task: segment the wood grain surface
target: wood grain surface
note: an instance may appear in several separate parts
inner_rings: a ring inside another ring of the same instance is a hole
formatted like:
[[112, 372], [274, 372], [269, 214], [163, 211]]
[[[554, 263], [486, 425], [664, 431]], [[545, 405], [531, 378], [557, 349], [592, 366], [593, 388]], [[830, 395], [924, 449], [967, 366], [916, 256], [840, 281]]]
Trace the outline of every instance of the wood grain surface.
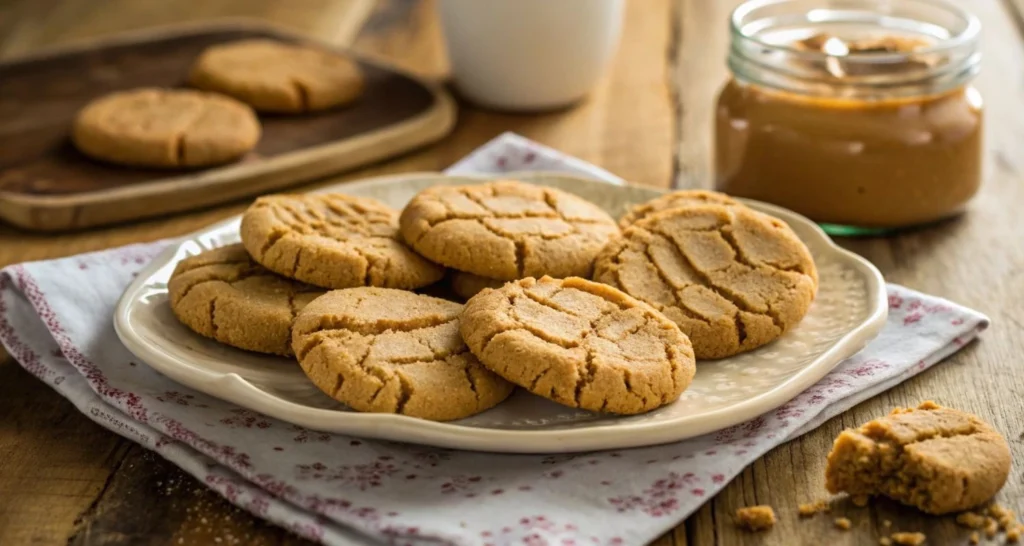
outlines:
[[[890, 281], [958, 301], [991, 315], [994, 324], [981, 341], [910, 381], [851, 410], [801, 438], [773, 450], [751, 466], [678, 528], [656, 541], [656, 545], [726, 545], [877, 544], [886, 519], [897, 529], [923, 531], [932, 545], [966, 544], [970, 533], [945, 518], [932, 518], [884, 501], [861, 508], [839, 502], [831, 516], [798, 520], [797, 504], [823, 498], [824, 457], [840, 429], [884, 414], [891, 408], [930, 399], [981, 415], [1006, 434], [1018, 462], [1024, 452], [1024, 375], [1017, 370], [1024, 347], [1024, 232], [1018, 210], [1024, 203], [1024, 108], [1024, 42], [1020, 33], [1024, 0], [957, 0], [977, 13], [984, 23], [984, 71], [978, 82], [988, 106], [986, 183], [966, 216], [940, 225], [887, 238], [847, 240], [842, 244], [872, 260]], [[93, 424], [7, 358], [0, 369], [0, 495], [0, 544], [175, 544], [200, 543], [293, 544], [300, 540], [237, 510], [164, 461]], [[633, 0], [629, 5], [622, 46], [609, 77], [585, 103], [573, 109], [536, 116], [496, 114], [465, 106], [454, 134], [424, 150], [348, 175], [342, 179], [414, 170], [440, 170], [502, 131], [513, 130], [609, 169], [635, 183], [661, 187], [708, 185], [710, 123], [714, 93], [725, 78], [726, 17], [736, 0]], [[380, 0], [359, 35], [345, 29], [346, 10], [365, 9], [365, 2], [339, 0], [297, 1], [273, 0], [111, 0], [101, 5], [91, 0], [10, 0], [0, 3], [0, 56], [25, 52], [42, 46], [140, 26], [229, 15], [249, 15], [273, 20], [322, 39], [353, 40], [355, 48], [433, 78], [443, 78], [447, 68], [432, 1]], [[31, 235], [0, 226], [0, 266], [181, 234], [243, 210], [242, 202], [184, 215], [107, 229], [53, 236]], [[771, 532], [755, 535], [735, 530], [732, 517], [738, 507], [764, 503], [774, 505], [781, 521]], [[998, 500], [1018, 512], [1024, 509], [1022, 472], [1017, 465]], [[849, 532], [835, 529], [831, 518], [844, 516], [854, 523]]]

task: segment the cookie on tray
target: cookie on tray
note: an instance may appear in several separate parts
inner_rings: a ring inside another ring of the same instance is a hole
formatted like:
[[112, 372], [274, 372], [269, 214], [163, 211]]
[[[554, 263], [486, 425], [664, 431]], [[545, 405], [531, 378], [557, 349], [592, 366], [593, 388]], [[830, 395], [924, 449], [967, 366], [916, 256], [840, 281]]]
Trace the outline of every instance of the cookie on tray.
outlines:
[[463, 305], [445, 300], [400, 290], [364, 287], [329, 292], [306, 306], [296, 319], [293, 331], [293, 348], [302, 368], [315, 385], [330, 396], [356, 410], [366, 412], [396, 413], [425, 419], [443, 421], [464, 418], [495, 406], [512, 392], [513, 386], [482, 366], [468, 349], [459, 334], [459, 320]]
[[211, 46], [202, 53], [196, 61], [189, 76], [189, 83], [198, 88], [225, 94], [247, 103], [260, 112], [283, 113], [297, 113], [323, 110], [352, 102], [362, 94], [364, 87], [364, 77], [357, 63], [345, 55], [317, 48], [264, 39], [253, 39]]
[[846, 492], [851, 495], [883, 495], [931, 514], [944, 514], [966, 510], [981, 505], [993, 497], [1006, 482], [1011, 467], [1011, 453], [1005, 438], [978, 417], [928, 401], [915, 408], [896, 409], [888, 416], [871, 421], [855, 429], [847, 429], [838, 436], [828, 457], [826, 472], [826, 487], [832, 493]]
[[621, 238], [609, 244], [596, 261], [594, 279], [616, 287], [656, 308], [678, 324], [691, 339], [697, 359], [723, 358], [759, 347], [776, 339], [799, 322], [807, 312], [817, 290], [817, 271], [809, 250], [784, 222], [744, 207], [703, 205], [669, 210], [653, 214], [627, 228]]
[[281, 275], [325, 288], [344, 288], [366, 286], [413, 289], [429, 285], [441, 279], [445, 269], [416, 254], [401, 241], [398, 228], [398, 212], [375, 200], [338, 194], [283, 195], [260, 196], [244, 214], [240, 228], [242, 242], [253, 258], [265, 267]]
[[742, 203], [723, 193], [705, 190], [682, 190], [669, 193], [641, 204], [631, 207], [627, 213], [620, 218], [619, 225], [622, 230], [652, 214], [672, 209], [711, 204], [727, 206], [744, 206]]
[[240, 243], [199, 253], [179, 262], [171, 276], [168, 285], [170, 307], [179, 321], [197, 333], [233, 347], [258, 352], [291, 356], [290, 331], [294, 317], [306, 304], [322, 294], [323, 290], [278, 276], [253, 262]]
[[400, 223], [403, 237], [415, 250], [432, 261], [454, 269], [497, 280], [514, 280], [526, 277], [548, 275], [556, 277], [582, 276], [589, 277], [595, 257], [608, 240], [620, 232], [610, 216], [597, 206], [577, 196], [554, 188], [538, 186], [516, 181], [499, 181], [475, 185], [430, 187], [416, 195], [402, 212]]
[[149, 88], [107, 94], [86, 105], [77, 115], [72, 128], [72, 141], [81, 152], [96, 159], [129, 166], [173, 168], [200, 167], [226, 163], [237, 159], [254, 148], [261, 134], [260, 124], [253, 110], [246, 105], [228, 97], [199, 91]]
[[675, 324], [649, 306], [611, 287], [579, 278], [556, 279], [546, 277], [539, 279], [530, 278], [508, 283], [498, 289], [486, 289], [467, 302], [462, 318], [461, 333], [470, 349], [485, 366], [506, 379], [534, 393], [564, 405], [593, 411], [626, 414], [646, 412], [675, 401], [691, 382], [695, 372], [694, 357], [689, 340]]

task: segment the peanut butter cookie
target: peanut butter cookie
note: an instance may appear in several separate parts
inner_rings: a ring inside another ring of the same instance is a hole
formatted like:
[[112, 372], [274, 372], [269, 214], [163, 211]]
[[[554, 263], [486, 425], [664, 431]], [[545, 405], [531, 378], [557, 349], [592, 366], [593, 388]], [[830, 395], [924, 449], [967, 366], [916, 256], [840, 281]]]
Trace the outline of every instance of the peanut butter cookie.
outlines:
[[452, 270], [450, 281], [451, 290], [457, 296], [464, 300], [468, 300], [484, 289], [489, 288], [499, 288], [507, 282], [488, 278], [456, 270]]
[[322, 294], [322, 290], [275, 275], [252, 261], [241, 244], [236, 244], [207, 251], [179, 262], [171, 276], [168, 285], [170, 307], [178, 320], [197, 333], [233, 347], [270, 354], [291, 355], [290, 330], [294, 317], [306, 304]]
[[227, 97], [198, 91], [145, 88], [106, 95], [88, 104], [78, 114], [72, 127], [72, 139], [76, 147], [85, 154], [97, 159], [125, 165], [148, 167], [199, 167], [225, 163], [236, 159], [253, 149], [260, 137], [261, 129], [255, 113], [246, 105]]
[[428, 285], [442, 279], [444, 269], [418, 255], [401, 242], [397, 222], [398, 213], [376, 200], [336, 194], [275, 195], [258, 198], [243, 215], [240, 232], [242, 241], [252, 257], [265, 267], [284, 276], [326, 288], [343, 288], [366, 286], [412, 289]]
[[682, 190], [666, 194], [642, 204], [633, 207], [619, 220], [619, 226], [623, 230], [652, 214], [672, 209], [711, 204], [727, 206], [745, 206], [728, 195], [718, 192], [703, 190]]
[[676, 325], [647, 305], [611, 287], [579, 278], [555, 279], [545, 277], [538, 280], [530, 278], [508, 283], [498, 289], [486, 289], [466, 303], [460, 332], [469, 347], [485, 366], [506, 379], [534, 393], [565, 405], [594, 411], [627, 414], [643, 413], [675, 401], [691, 382], [695, 372], [694, 357], [689, 341]]
[[442, 421], [466, 417], [496, 406], [512, 392], [513, 386], [482, 366], [467, 348], [459, 333], [459, 317], [464, 306], [446, 300], [399, 290], [366, 287], [333, 291], [313, 301], [297, 317], [293, 330], [293, 347], [303, 369], [316, 386], [332, 397], [358, 411], [392, 413]]
[[672, 209], [651, 215], [628, 228], [623, 237], [609, 244], [596, 261], [594, 280], [614, 286], [653, 306], [678, 324], [691, 339], [697, 359], [721, 358], [752, 349], [772, 341], [799, 322], [808, 310], [817, 290], [817, 272], [809, 251], [784, 222], [744, 207], [702, 205], [683, 209]]
[[555, 189], [513, 181], [500, 181], [479, 185], [431, 187], [416, 195], [402, 213], [400, 223], [403, 237], [416, 251], [433, 261], [458, 270], [497, 280], [516, 280], [524, 277], [548, 275], [556, 277], [589, 276], [595, 257], [607, 241], [619, 233], [615, 222], [599, 207], [577, 196]]
[[852, 495], [883, 495], [931, 514], [943, 514], [970, 509], [992, 498], [1004, 484], [1010, 471], [1011, 455], [1007, 441], [990, 426], [975, 416], [928, 401], [915, 408], [895, 409], [888, 416], [866, 423], [858, 428], [845, 430], [838, 436], [828, 457], [826, 472], [826, 486], [831, 493], [847, 492]]
[[296, 113], [321, 110], [352, 102], [363, 92], [364, 78], [357, 63], [343, 55], [325, 50], [264, 39], [254, 39], [212, 46], [204, 51], [196, 61], [189, 76], [189, 83], [198, 88], [221, 93], [237, 98], [261, 112]]

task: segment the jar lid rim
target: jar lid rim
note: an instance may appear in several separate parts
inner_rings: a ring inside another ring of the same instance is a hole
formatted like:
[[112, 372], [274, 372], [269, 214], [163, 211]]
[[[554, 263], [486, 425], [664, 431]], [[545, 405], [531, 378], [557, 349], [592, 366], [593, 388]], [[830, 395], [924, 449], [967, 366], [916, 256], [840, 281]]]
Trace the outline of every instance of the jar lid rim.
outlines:
[[[955, 13], [966, 21], [965, 27], [955, 35], [938, 43], [917, 49], [912, 52], [890, 52], [884, 53], [870, 52], [851, 52], [843, 56], [847, 61], [882, 62], [891, 62], [905, 57], [910, 54], [917, 55], [940, 54], [969, 45], [976, 44], [981, 30], [981, 22], [977, 16], [965, 9], [946, 0], [917, 0]], [[741, 21], [753, 11], [770, 6], [792, 3], [798, 0], [748, 0], [734, 9], [730, 17], [730, 31], [734, 36], [747, 40], [763, 48], [781, 51], [811, 60], [816, 59], [823, 59], [833, 56], [824, 52], [802, 49], [790, 44], [764, 41], [755, 34], [744, 31]]]

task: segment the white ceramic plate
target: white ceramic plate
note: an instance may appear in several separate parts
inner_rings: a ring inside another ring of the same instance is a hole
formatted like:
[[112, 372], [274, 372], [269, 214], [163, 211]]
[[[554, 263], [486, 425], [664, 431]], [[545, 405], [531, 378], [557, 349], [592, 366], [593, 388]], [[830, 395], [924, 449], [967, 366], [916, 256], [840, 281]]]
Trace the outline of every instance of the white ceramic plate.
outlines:
[[[521, 391], [494, 409], [460, 421], [439, 423], [399, 415], [352, 412], [311, 385], [295, 361], [236, 350], [201, 337], [178, 323], [168, 307], [166, 283], [177, 261], [205, 250], [239, 241], [237, 217], [192, 234], [156, 258], [126, 290], [116, 309], [115, 329], [131, 352], [160, 372], [188, 387], [279, 419], [316, 430], [453, 448], [505, 452], [545, 453], [624, 448], [677, 441], [738, 424], [780, 406], [823, 377], [843, 359], [863, 348], [882, 328], [888, 313], [882, 276], [869, 262], [836, 246], [814, 223], [792, 212], [756, 201], [746, 204], [786, 221], [809, 247], [819, 270], [820, 291], [808, 314], [798, 326], [777, 341], [752, 352], [717, 361], [699, 361], [695, 381], [677, 402], [641, 416], [617, 417], [570, 409]], [[505, 176], [561, 188], [593, 201], [618, 218], [627, 206], [654, 198], [662, 192], [642, 187], [617, 186], [563, 175], [526, 173]], [[417, 192], [432, 185], [479, 183], [487, 177], [452, 177], [434, 174], [414, 174], [343, 184], [323, 190], [376, 198], [400, 209]]]

